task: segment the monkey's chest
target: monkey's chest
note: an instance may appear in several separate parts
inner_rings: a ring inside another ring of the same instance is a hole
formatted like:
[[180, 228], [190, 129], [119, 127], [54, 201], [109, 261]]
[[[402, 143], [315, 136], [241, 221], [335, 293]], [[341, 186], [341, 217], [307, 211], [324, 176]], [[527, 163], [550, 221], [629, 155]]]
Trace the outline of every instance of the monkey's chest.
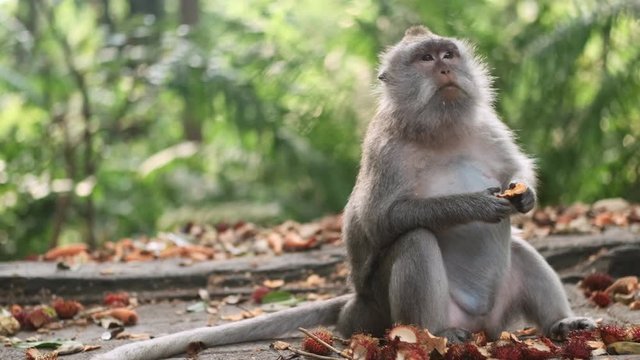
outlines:
[[429, 166], [425, 166], [423, 170], [417, 172], [416, 181], [416, 192], [418, 196], [427, 197], [431, 197], [465, 193], [480, 191], [490, 187], [500, 186], [500, 182], [495, 174], [492, 164], [479, 162], [473, 158], [463, 157], [458, 157], [451, 160]]

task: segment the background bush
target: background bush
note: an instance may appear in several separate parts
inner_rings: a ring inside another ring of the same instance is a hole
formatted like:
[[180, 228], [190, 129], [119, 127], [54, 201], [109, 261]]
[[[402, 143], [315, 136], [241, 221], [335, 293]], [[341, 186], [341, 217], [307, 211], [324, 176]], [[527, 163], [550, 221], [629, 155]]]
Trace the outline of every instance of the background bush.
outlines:
[[538, 159], [543, 203], [564, 203], [616, 196], [639, 200], [640, 74], [640, 6], [637, 1], [582, 1], [576, 2], [503, 0], [430, 2], [415, 0], [246, 0], [242, 1], [212, 0], [58, 0], [0, 0], [0, 258], [17, 258], [64, 242], [85, 241], [92, 245], [138, 233], [150, 233], [190, 221], [249, 219], [268, 223], [290, 217], [301, 221], [342, 210], [356, 177], [361, 135], [375, 107], [373, 92], [378, 51], [398, 40], [407, 26], [422, 22], [438, 33], [471, 39], [491, 66], [499, 93], [497, 109], [507, 123], [517, 131], [521, 145]]

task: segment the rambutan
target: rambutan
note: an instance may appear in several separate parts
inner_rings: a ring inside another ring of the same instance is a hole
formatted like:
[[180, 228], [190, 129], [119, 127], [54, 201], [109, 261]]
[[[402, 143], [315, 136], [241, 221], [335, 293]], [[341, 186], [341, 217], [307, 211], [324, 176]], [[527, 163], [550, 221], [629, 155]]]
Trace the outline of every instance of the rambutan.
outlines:
[[54, 309], [48, 306], [37, 306], [31, 311], [27, 313], [24, 320], [27, 328], [34, 329], [38, 329], [47, 324], [53, 321], [56, 317], [56, 313]]
[[71, 300], [66, 300], [59, 298], [53, 301], [52, 305], [57, 315], [61, 319], [71, 319], [83, 308], [81, 304], [75, 301]]
[[556, 354], [560, 349], [560, 347], [558, 346], [552, 341], [548, 338], [543, 336], [539, 338], [539, 341], [548, 347], [552, 353]]
[[[313, 338], [306, 335], [302, 343], [302, 349], [308, 352], [319, 355], [328, 355], [331, 353], [331, 349], [330, 349]], [[319, 328], [311, 332], [312, 334], [329, 345], [333, 345], [333, 337], [332, 333], [328, 330], [324, 328]]]
[[376, 360], [380, 358], [380, 352], [379, 343], [378, 339], [374, 338], [369, 335], [363, 334], [357, 334], [352, 336], [349, 347], [351, 352], [352, 358], [355, 360]]
[[392, 340], [388, 340], [385, 345], [380, 348], [380, 357], [378, 357], [382, 360], [395, 360], [397, 355], [398, 349], [400, 342], [399, 338], [395, 338]]
[[523, 346], [521, 349], [522, 349], [523, 355], [523, 359], [530, 360], [546, 360], [555, 357], [555, 355], [553, 352], [539, 349], [532, 347]]
[[575, 359], [589, 359], [591, 356], [591, 350], [585, 338], [579, 337], [572, 337], [567, 340], [563, 345], [561, 349], [560, 354], [562, 358]]
[[616, 325], [610, 324], [606, 324], [602, 325], [599, 325], [598, 328], [599, 333], [602, 340], [606, 345], [616, 342], [621, 341], [625, 341], [627, 337], [627, 331], [622, 327]]
[[129, 298], [129, 294], [126, 292], [112, 293], [108, 292], [104, 297], [103, 301], [105, 305], [116, 308], [119, 307], [123, 307], [128, 306], [130, 302]]
[[571, 338], [576, 338], [580, 339], [584, 341], [592, 341], [597, 340], [597, 339], [599, 335], [595, 329], [590, 329], [592, 330], [574, 330], [570, 332], [569, 333], [566, 338], [568, 339]]
[[596, 291], [591, 294], [590, 299], [590, 300], [598, 306], [602, 308], [608, 307], [612, 302], [611, 296], [608, 294], [602, 291]]
[[429, 355], [423, 347], [418, 344], [414, 343], [400, 343], [396, 355], [395, 360], [429, 360]]
[[630, 340], [636, 342], [640, 342], [640, 326], [632, 326], [628, 331], [629, 336]]
[[599, 291], [603, 291], [609, 287], [614, 281], [613, 277], [605, 273], [595, 272], [585, 277], [580, 284], [580, 287], [590, 292]]
[[466, 343], [462, 344], [454, 344], [449, 347], [444, 357], [447, 360], [483, 360], [487, 359], [486, 356], [482, 355], [479, 350], [477, 346], [471, 343]]
[[392, 340], [399, 339], [399, 341], [407, 343], [418, 343], [418, 340], [421, 336], [421, 330], [414, 326], [408, 325], [396, 325], [387, 332], [387, 339], [391, 341]]
[[494, 343], [491, 347], [490, 352], [491, 356], [497, 359], [504, 360], [524, 360], [523, 345], [518, 343], [511, 343], [503, 341]]

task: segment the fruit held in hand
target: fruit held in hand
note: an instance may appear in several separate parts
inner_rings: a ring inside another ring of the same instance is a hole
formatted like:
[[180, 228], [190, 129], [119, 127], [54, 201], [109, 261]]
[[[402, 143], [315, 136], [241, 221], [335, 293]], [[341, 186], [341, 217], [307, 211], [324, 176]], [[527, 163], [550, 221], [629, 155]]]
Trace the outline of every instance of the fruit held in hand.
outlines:
[[523, 183], [511, 183], [509, 189], [508, 189], [497, 195], [495, 196], [502, 198], [512, 198], [523, 194], [527, 191], [528, 187]]

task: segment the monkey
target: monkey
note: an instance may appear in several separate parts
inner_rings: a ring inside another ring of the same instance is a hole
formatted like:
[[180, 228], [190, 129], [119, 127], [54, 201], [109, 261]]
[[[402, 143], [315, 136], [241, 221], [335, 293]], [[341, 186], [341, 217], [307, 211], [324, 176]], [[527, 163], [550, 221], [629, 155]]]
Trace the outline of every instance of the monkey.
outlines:
[[[238, 322], [207, 328], [198, 328], [120, 347], [93, 358], [97, 360], [128, 359], [156, 359], [182, 353], [190, 342], [201, 341], [207, 347], [275, 338], [302, 326], [334, 325], [345, 337], [361, 331], [380, 336], [395, 323], [414, 324], [457, 343], [468, 340], [472, 332], [485, 331], [490, 338], [497, 338], [502, 331], [521, 318], [533, 322], [547, 336], [562, 340], [571, 330], [595, 328], [595, 322], [590, 318], [574, 316], [558, 276], [535, 249], [512, 232], [509, 216], [515, 213], [526, 213], [534, 208], [536, 201], [535, 163], [520, 150], [511, 131], [498, 117], [493, 106], [495, 96], [487, 66], [467, 41], [437, 35], [422, 25], [408, 28], [401, 41], [381, 54], [379, 102], [377, 112], [369, 124], [363, 141], [361, 162], [355, 185], [344, 211], [343, 235], [351, 271], [350, 280], [355, 293]], [[513, 199], [494, 196], [514, 182], [526, 183], [527, 191]]]
[[[563, 337], [568, 331], [594, 327], [593, 320], [573, 315], [559, 278], [534, 248], [512, 233], [509, 215], [515, 212], [526, 213], [534, 208], [536, 180], [533, 161], [522, 153], [515, 143], [513, 134], [498, 117], [493, 108], [494, 96], [487, 67], [466, 41], [438, 36], [423, 26], [407, 29], [403, 41], [383, 53], [379, 75], [382, 85], [378, 110], [366, 133], [360, 169], [355, 186], [345, 209], [344, 231], [356, 296], [342, 309], [338, 325], [341, 332], [348, 334], [363, 331], [379, 334], [394, 323], [414, 324], [456, 341], [466, 341], [472, 331], [484, 330], [492, 339], [520, 316], [532, 321], [548, 336]], [[494, 196], [515, 181], [526, 183], [527, 192], [510, 200]]]

